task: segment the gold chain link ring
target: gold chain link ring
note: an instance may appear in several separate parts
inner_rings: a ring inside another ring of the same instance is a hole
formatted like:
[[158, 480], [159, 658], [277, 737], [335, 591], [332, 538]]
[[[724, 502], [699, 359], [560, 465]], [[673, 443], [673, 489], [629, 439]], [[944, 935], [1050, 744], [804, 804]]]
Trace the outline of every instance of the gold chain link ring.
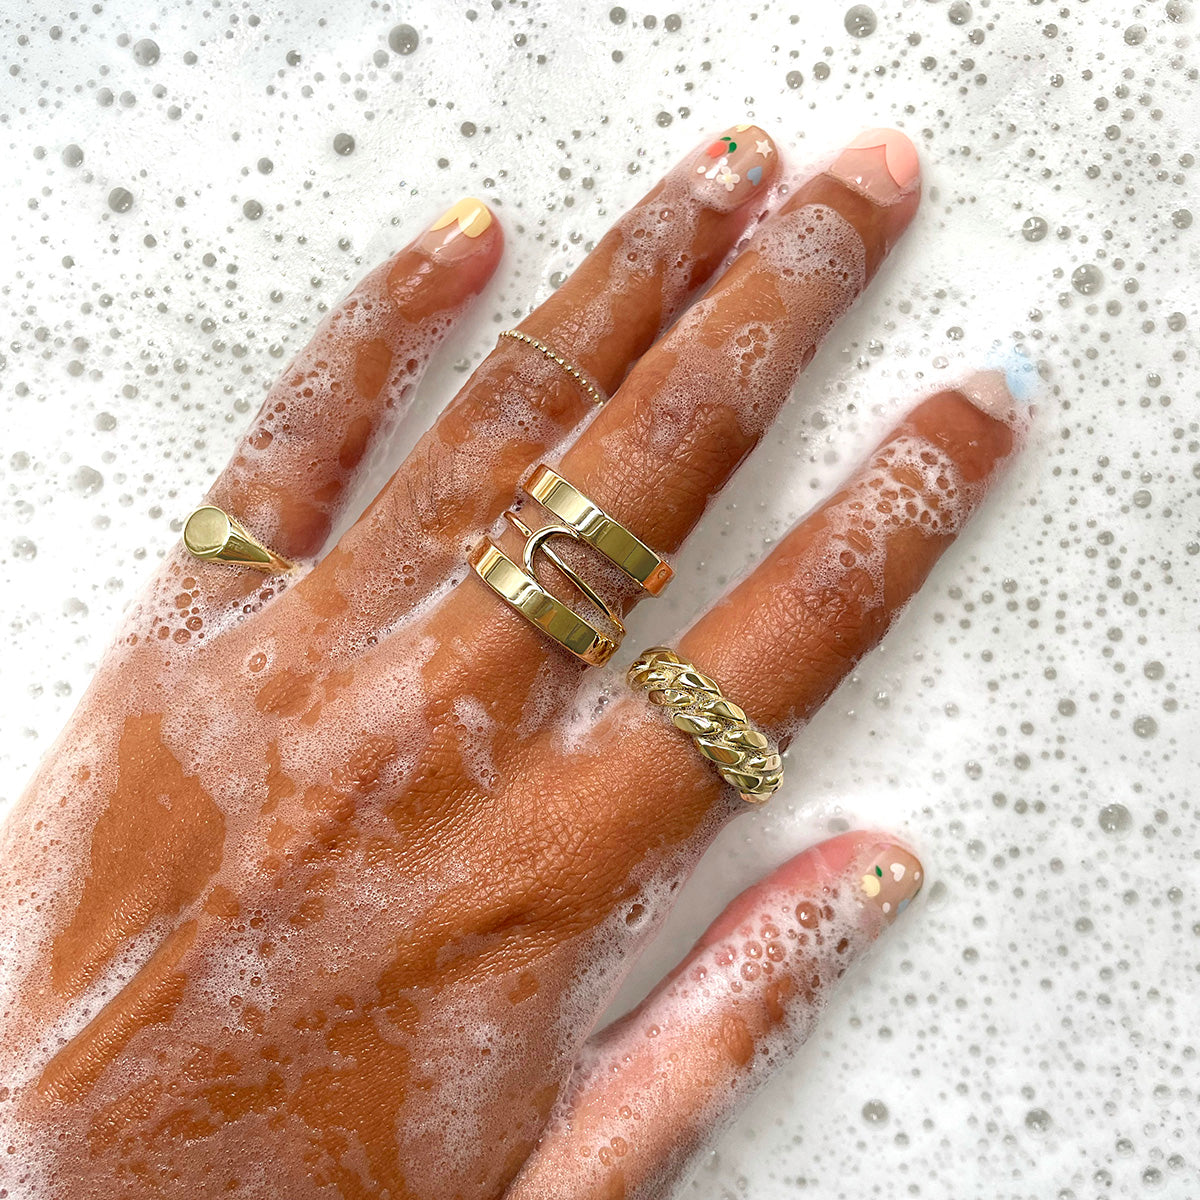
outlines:
[[668, 647], [655, 647], [645, 650], [630, 667], [627, 678], [631, 688], [645, 692], [652, 703], [667, 710], [675, 727], [690, 736], [700, 753], [713, 764], [721, 777], [736, 788], [747, 803], [763, 803], [779, 788], [783, 775], [782, 758], [766, 735], [754, 728], [741, 708], [724, 697], [718, 684]]

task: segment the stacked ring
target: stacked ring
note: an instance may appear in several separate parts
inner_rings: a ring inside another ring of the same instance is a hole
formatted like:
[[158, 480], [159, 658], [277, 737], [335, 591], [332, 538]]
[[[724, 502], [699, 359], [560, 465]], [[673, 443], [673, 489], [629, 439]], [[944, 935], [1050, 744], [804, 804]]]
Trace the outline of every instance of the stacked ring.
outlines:
[[[568, 537], [596, 550], [650, 595], [658, 595], [673, 576], [673, 569], [630, 531], [551, 468], [540, 465], [522, 491], [558, 520], [534, 530], [510, 510], [503, 515], [526, 539], [521, 563], [517, 563], [489, 537], [469, 555], [469, 563], [480, 578], [510, 606], [577, 658], [591, 666], [608, 663], [625, 633], [618, 611], [548, 544], [552, 537]], [[597, 628], [548, 591], [536, 578], [534, 558], [539, 551], [593, 603], [605, 613], [614, 628], [610, 634]]]
[[718, 684], [668, 647], [653, 647], [644, 651], [629, 669], [627, 680], [634, 689], [646, 692], [650, 702], [669, 711], [674, 726], [691, 737], [700, 753], [714, 765], [720, 776], [738, 790], [743, 800], [754, 804], [763, 803], [781, 786], [783, 771], [781, 756], [766, 735], [752, 725], [743, 710], [724, 696]]

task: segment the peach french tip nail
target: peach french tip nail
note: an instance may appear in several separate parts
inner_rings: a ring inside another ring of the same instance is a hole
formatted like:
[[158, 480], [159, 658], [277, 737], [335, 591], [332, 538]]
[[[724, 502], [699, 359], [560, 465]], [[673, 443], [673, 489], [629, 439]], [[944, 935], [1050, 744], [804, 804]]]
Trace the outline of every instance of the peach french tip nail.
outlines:
[[910, 850], [896, 843], [884, 842], [871, 847], [853, 870], [855, 874], [854, 883], [857, 899], [865, 908], [875, 910], [890, 924], [905, 910], [924, 884], [924, 870], [920, 861]]
[[469, 253], [473, 242], [481, 236], [493, 223], [494, 217], [487, 205], [482, 201], [472, 197], [465, 197], [454, 204], [432, 223], [416, 243], [417, 247], [428, 253], [442, 258], [462, 256]]
[[690, 170], [695, 191], [709, 206], [720, 210], [731, 211], [747, 201], [755, 194], [763, 191], [774, 173], [777, 156], [776, 144], [763, 129], [751, 124], [740, 124], [731, 127], [705, 146], [693, 161]]
[[887, 128], [873, 128], [860, 133], [841, 151], [829, 171], [883, 206], [892, 203], [915, 188], [920, 174], [918, 154], [912, 141], [900, 131]]

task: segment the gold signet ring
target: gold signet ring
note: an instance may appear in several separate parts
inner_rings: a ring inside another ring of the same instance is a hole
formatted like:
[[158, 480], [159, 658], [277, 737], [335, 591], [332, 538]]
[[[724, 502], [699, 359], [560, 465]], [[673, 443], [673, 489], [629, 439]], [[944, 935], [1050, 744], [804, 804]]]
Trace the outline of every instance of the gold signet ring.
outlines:
[[271, 573], [290, 571], [293, 566], [291, 562], [270, 550], [256, 539], [234, 518], [216, 506], [205, 505], [194, 510], [187, 519], [183, 532], [183, 544], [190, 554], [199, 559], [249, 567]]

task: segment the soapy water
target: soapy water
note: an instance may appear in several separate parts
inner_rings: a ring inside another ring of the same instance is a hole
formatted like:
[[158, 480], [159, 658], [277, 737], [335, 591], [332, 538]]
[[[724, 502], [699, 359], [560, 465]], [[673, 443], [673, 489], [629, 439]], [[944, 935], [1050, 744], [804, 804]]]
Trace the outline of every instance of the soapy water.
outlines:
[[1, 710], [6, 801], [14, 797], [74, 704], [126, 605], [257, 407], [262, 392], [351, 282], [460, 194], [481, 194], [504, 221], [510, 251], [477, 313], [443, 346], [407, 424], [375, 455], [366, 497], [494, 338], [565, 277], [618, 214], [707, 132], [753, 118], [803, 165], [867, 125], [898, 124], [917, 141], [924, 167], [924, 208], [863, 300], [827, 337], [789, 407], [675, 563], [679, 577], [658, 604], [640, 609], [627, 651], [669, 639], [865, 456], [914, 398], [985, 362], [1025, 387], [1039, 373], [1032, 443], [894, 630], [794, 744], [784, 791], [725, 831], [613, 1008], [631, 1005], [731, 895], [806, 843], [851, 824], [894, 828], [920, 848], [932, 884], [864, 969], [846, 980], [817, 1033], [703, 1161], [690, 1195], [1185, 1196], [1197, 1195], [1195, 1002], [1200, 958], [1194, 720], [1196, 557], [1200, 552], [1195, 176], [1198, 18], [1193, 4], [911, 3], [898, 5], [637, 8], [435, 4], [404, 10], [293, 4], [285, 16], [244, 10], [92, 5], [72, 16], [13, 4], [2, 19], [10, 66], [1, 105], [9, 149], [5, 285], [3, 606], [8, 642]]

